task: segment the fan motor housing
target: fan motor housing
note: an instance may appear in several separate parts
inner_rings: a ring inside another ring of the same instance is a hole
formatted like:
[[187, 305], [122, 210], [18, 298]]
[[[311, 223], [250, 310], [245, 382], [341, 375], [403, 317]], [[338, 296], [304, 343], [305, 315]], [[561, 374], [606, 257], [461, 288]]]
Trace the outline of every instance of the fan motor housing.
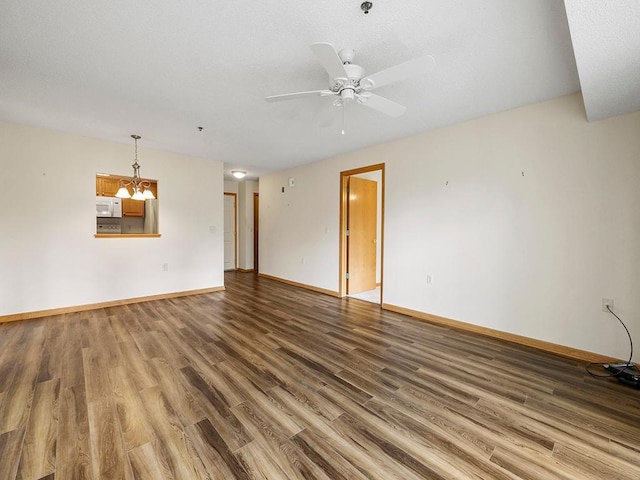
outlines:
[[365, 73], [364, 69], [358, 65], [352, 64], [345, 64], [344, 67], [347, 74], [349, 78], [336, 78], [331, 81], [330, 82], [331, 89], [334, 91], [339, 91], [343, 88], [348, 85], [359, 86], [359, 82], [363, 77]]
[[363, 68], [358, 65], [352, 64], [345, 64], [344, 67], [348, 75], [349, 80], [359, 80], [364, 76], [365, 72]]
[[344, 48], [337, 53], [343, 65], [344, 69], [347, 75], [347, 78], [342, 77], [334, 78], [330, 83], [332, 91], [340, 92], [347, 86], [353, 87], [354, 91], [359, 85], [360, 80], [364, 77], [365, 73], [364, 69], [360, 66], [352, 63], [355, 54], [355, 50], [350, 48]]

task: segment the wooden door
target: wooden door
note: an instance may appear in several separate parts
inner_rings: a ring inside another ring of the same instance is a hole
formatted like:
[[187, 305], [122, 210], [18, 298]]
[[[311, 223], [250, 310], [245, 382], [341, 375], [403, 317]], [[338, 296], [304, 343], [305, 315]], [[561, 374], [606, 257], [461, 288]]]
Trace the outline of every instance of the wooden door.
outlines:
[[236, 261], [237, 256], [236, 243], [236, 193], [224, 193], [224, 270], [234, 270], [237, 268]]
[[377, 182], [352, 176], [348, 179], [347, 226], [348, 231], [347, 244], [347, 295], [376, 289], [377, 198]]

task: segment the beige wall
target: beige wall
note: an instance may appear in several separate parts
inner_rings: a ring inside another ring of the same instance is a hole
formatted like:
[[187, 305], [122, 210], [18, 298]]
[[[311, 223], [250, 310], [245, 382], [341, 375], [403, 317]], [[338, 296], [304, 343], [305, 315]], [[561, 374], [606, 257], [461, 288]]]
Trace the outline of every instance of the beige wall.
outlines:
[[[628, 341], [623, 329], [612, 316], [601, 311], [601, 298], [614, 298], [615, 308], [636, 338], [640, 338], [640, 168], [640, 113], [587, 123], [580, 95], [572, 95], [506, 112], [262, 177], [260, 184], [261, 208], [261, 269], [263, 273], [330, 290], [338, 291], [339, 171], [379, 163], [386, 163], [384, 271], [384, 302], [398, 306], [623, 359], [628, 353]], [[287, 188], [287, 177], [296, 177], [296, 187]]]
[[158, 179], [160, 238], [95, 239], [95, 176], [97, 172], [131, 175], [132, 147], [127, 136], [118, 144], [36, 128], [0, 122], [0, 315], [5, 315], [222, 286], [223, 282], [222, 204], [223, 163], [148, 149], [139, 143], [139, 160], [142, 176]]

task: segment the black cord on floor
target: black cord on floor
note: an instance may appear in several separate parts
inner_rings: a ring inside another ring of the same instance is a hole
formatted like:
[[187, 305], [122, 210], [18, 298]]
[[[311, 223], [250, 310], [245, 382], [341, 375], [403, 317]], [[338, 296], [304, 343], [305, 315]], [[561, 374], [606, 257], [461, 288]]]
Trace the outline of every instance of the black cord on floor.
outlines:
[[629, 359], [626, 363], [626, 367], [621, 367], [617, 373], [612, 373], [605, 375], [600, 375], [592, 373], [589, 369], [593, 366], [598, 366], [602, 367], [607, 363], [598, 363], [594, 362], [587, 364], [586, 369], [587, 373], [594, 378], [602, 378], [617, 377], [623, 373], [624, 368], [634, 366], [631, 362], [633, 357], [633, 345], [632, 338], [629, 331], [624, 323], [619, 316], [615, 314], [608, 304], [606, 306], [607, 310], [621, 323], [625, 330], [628, 336], [630, 344], [630, 354]]

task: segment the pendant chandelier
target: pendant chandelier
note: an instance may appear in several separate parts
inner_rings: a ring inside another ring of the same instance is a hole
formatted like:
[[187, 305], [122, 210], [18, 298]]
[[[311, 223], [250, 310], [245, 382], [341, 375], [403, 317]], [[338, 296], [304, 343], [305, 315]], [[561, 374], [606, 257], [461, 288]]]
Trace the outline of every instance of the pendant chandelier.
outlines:
[[[151, 182], [141, 179], [139, 173], [140, 165], [139, 167], [137, 156], [137, 142], [141, 137], [138, 135], [131, 135], [135, 143], [135, 161], [132, 166], [134, 171], [133, 177], [126, 183], [123, 182], [116, 194], [116, 197], [121, 198], [130, 198], [134, 200], [139, 200], [154, 199], [155, 197], [152, 191], [150, 190]], [[133, 192], [133, 196], [129, 191], [128, 186], [132, 186]]]

